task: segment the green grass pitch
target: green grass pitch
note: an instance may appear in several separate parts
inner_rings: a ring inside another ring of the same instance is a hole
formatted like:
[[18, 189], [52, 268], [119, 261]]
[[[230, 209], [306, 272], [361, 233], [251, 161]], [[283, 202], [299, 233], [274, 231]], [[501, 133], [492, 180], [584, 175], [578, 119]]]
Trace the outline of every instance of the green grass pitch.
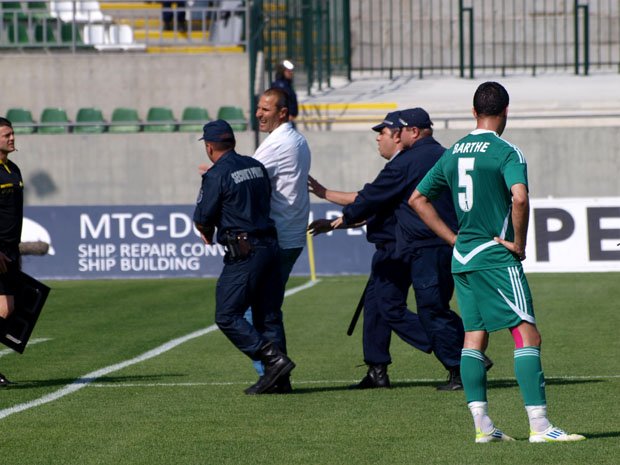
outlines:
[[[488, 352], [496, 364], [489, 374], [490, 414], [498, 426], [519, 440], [513, 443], [475, 444], [473, 426], [462, 392], [437, 392], [434, 388], [447, 374], [435, 358], [412, 349], [394, 336], [392, 343], [391, 390], [351, 391], [345, 388], [365, 375], [361, 347], [361, 322], [351, 338], [345, 332], [366, 280], [361, 276], [321, 278], [317, 284], [285, 298], [284, 311], [290, 356], [298, 364], [292, 375], [294, 394], [246, 397], [242, 390], [257, 379], [249, 361], [217, 330], [196, 336], [197, 332], [213, 324], [215, 279], [80, 281], [48, 282], [53, 291], [23, 356], [0, 348], [0, 371], [17, 383], [0, 391], [0, 446], [4, 462], [18, 465], [193, 464], [617, 464], [620, 456], [620, 339], [617, 335], [620, 321], [620, 273], [591, 274], [530, 274], [538, 324], [543, 336], [543, 365], [546, 373], [550, 420], [566, 430], [587, 435], [588, 441], [571, 444], [529, 444], [527, 419], [513, 373], [512, 342], [507, 332], [493, 334]], [[287, 288], [292, 289], [307, 282], [307, 278], [294, 277]], [[178, 342], [167, 351], [149, 352], [171, 341]], [[181, 344], [180, 337], [195, 335]]]

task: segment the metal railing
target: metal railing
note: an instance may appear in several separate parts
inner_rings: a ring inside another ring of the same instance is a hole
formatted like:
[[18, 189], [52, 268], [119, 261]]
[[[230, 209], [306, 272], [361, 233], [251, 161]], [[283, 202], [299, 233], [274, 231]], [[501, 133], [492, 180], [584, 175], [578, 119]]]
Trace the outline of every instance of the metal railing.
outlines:
[[264, 70], [268, 77], [265, 79], [271, 82], [274, 78], [275, 65], [285, 59], [291, 59], [297, 67], [296, 80], [298, 86], [305, 86], [309, 94], [315, 84], [320, 90], [323, 86], [330, 87], [332, 75], [349, 74], [349, 0], [252, 0], [253, 12], [251, 23], [251, 35], [255, 53], [262, 52], [264, 59]]
[[19, 2], [0, 2], [0, 47], [5, 50], [60, 49], [75, 51], [94, 50], [143, 50], [149, 47], [180, 45], [189, 47], [208, 46], [223, 46], [238, 47], [241, 52], [246, 47], [245, 32], [246, 0], [213, 0], [205, 1], [195, 0], [163, 7], [161, 2], [126, 1], [122, 2], [85, 2], [76, 0], [68, 1], [46, 2], [31, 0], [23, 0]]
[[562, 70], [586, 75], [594, 69], [620, 71], [620, 3], [616, 0], [436, 0], [384, 0], [379, 2], [372, 0], [351, 0], [351, 69], [355, 71], [379, 71], [390, 76], [408, 74], [459, 74], [463, 77], [474, 77], [475, 72], [507, 73], [524, 71], [533, 74], [546, 70]]

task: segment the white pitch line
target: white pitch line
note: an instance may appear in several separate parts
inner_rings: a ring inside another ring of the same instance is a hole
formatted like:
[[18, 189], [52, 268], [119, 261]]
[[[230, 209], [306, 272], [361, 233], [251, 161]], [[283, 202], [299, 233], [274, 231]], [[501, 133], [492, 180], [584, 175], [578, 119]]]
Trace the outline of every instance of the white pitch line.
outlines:
[[[0, 419], [6, 418], [10, 415], [52, 402], [77, 391], [89, 385], [101, 377], [158, 356], [186, 342], [214, 331], [218, 329], [216, 325], [212, 325], [208, 327], [169, 341], [162, 345], [146, 352], [136, 357], [89, 373], [77, 379], [73, 382], [56, 391], [31, 401], [0, 410]], [[320, 281], [316, 280], [286, 291], [285, 297], [289, 296], [313, 286]]]
[[[29, 340], [28, 345], [29, 346], [51, 340], [50, 338], [36, 338]], [[14, 353], [14, 349], [2, 349], [4, 350], [0, 350], [0, 357]]]

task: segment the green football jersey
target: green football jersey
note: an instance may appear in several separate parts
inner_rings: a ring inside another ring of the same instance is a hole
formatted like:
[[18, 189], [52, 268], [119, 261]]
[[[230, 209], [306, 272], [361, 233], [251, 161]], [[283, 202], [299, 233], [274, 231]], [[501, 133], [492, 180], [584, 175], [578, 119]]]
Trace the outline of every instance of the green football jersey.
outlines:
[[521, 151], [515, 146], [504, 140], [494, 132], [486, 130], [475, 130], [448, 149], [416, 188], [424, 195], [433, 200], [444, 188], [450, 188], [459, 224], [459, 230], [452, 261], [452, 272], [460, 272], [509, 266], [519, 262], [518, 258], [503, 246], [492, 239], [496, 236], [511, 241], [515, 240], [511, 216], [512, 198], [510, 190], [513, 185], [521, 183], [527, 187], [527, 165]]

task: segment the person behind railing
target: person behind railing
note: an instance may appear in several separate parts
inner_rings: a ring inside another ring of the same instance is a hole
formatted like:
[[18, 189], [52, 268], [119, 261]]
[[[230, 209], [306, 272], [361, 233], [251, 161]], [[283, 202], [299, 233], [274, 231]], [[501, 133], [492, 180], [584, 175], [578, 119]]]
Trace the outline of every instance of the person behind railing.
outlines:
[[298, 114], [298, 107], [297, 96], [293, 86], [294, 70], [294, 64], [289, 60], [285, 60], [276, 66], [275, 79], [271, 85], [272, 88], [281, 88], [289, 95], [289, 120], [294, 121]]
[[[185, 11], [186, 1], [178, 1], [159, 1], [162, 5], [162, 13], [163, 29], [167, 31], [171, 31], [175, 29], [175, 16], [176, 18], [176, 30], [183, 31], [187, 31], [186, 10]], [[172, 8], [174, 3], [177, 8]]]

